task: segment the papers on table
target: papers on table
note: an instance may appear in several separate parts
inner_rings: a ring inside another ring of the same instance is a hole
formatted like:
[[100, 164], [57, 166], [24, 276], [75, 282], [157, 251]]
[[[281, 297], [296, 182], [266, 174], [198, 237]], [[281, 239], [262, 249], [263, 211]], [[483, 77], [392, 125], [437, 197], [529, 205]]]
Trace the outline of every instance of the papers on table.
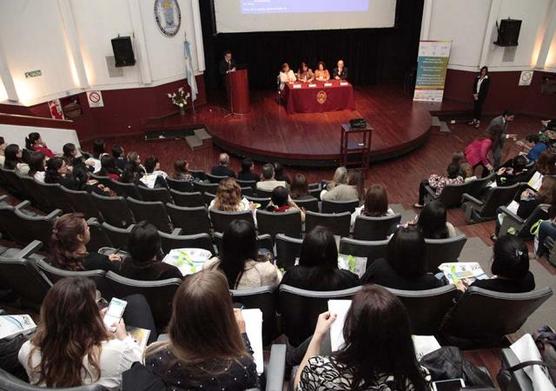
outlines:
[[263, 319], [261, 309], [243, 309], [242, 314], [245, 321], [246, 328], [246, 332], [253, 350], [253, 357], [259, 374], [263, 373], [264, 369], [263, 352], [262, 329], [262, 325]]
[[441, 348], [440, 344], [434, 336], [429, 336], [413, 335], [412, 337], [414, 345], [416, 356], [419, 362], [422, 358], [422, 357], [432, 352]]
[[[531, 335], [530, 334], [526, 334], [509, 347], [516, 356], [520, 362], [531, 361], [543, 361], [538, 349]], [[552, 391], [556, 390], [544, 369], [538, 365], [532, 365], [524, 368], [525, 373], [528, 375], [532, 382], [534, 391]]]
[[9, 338], [15, 336], [19, 334], [26, 334], [31, 332], [36, 329], [36, 325], [30, 315], [22, 314], [24, 315], [4, 315], [0, 316], [0, 339], [5, 338]]
[[355, 274], [360, 278], [365, 274], [367, 262], [367, 257], [357, 257], [350, 255], [339, 254], [338, 263], [338, 267], [341, 269], [348, 270]]
[[330, 334], [331, 348], [332, 352], [337, 351], [342, 348], [345, 342], [343, 334], [343, 329], [345, 321], [346, 315], [351, 305], [351, 300], [328, 300], [328, 309], [330, 313], [338, 315], [336, 319], [332, 324], [330, 330]]
[[212, 255], [208, 250], [196, 248], [185, 248], [183, 249], [173, 249], [164, 257], [163, 262], [174, 266], [179, 269], [183, 276], [193, 274], [201, 270], [203, 265]]
[[542, 183], [543, 179], [544, 176], [539, 172], [537, 171], [531, 178], [528, 183], [528, 186], [537, 191], [541, 188]]
[[456, 282], [463, 281], [465, 285], [469, 285], [473, 283], [476, 279], [488, 279], [488, 276], [483, 270], [479, 263], [475, 262], [455, 262], [453, 263], [445, 263], [441, 264], [438, 268], [443, 272], [445, 276], [451, 284], [455, 284]]

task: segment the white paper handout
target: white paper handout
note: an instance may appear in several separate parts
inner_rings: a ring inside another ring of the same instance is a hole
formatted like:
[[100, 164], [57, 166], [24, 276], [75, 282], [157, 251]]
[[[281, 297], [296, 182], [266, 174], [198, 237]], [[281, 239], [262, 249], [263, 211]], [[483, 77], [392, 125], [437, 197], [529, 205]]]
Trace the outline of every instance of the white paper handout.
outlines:
[[360, 278], [364, 275], [366, 271], [367, 259], [366, 257], [357, 257], [350, 255], [339, 254], [338, 261], [338, 267], [341, 269], [348, 270], [355, 274]]
[[543, 178], [544, 176], [538, 171], [534, 173], [534, 174], [531, 178], [528, 183], [528, 186], [537, 191], [540, 189], [542, 184]]
[[7, 338], [15, 336], [19, 334], [26, 334], [35, 330], [36, 329], [36, 325], [30, 315], [22, 314], [24, 315], [4, 315], [0, 316], [0, 339]]
[[517, 214], [518, 209], [519, 207], [519, 203], [517, 201], [513, 200], [507, 207], [507, 209], [511, 212], [515, 214]]
[[330, 330], [330, 334], [331, 348], [332, 352], [337, 351], [342, 348], [345, 342], [343, 334], [343, 329], [345, 321], [346, 315], [351, 305], [352, 300], [328, 300], [328, 309], [330, 313], [338, 315], [336, 319], [332, 324]]
[[422, 359], [422, 357], [432, 352], [441, 348], [440, 344], [434, 336], [413, 335], [412, 337], [414, 345], [416, 356], [418, 361]]
[[472, 284], [475, 280], [480, 279], [488, 279], [488, 276], [483, 270], [479, 263], [475, 262], [454, 262], [450, 263], [444, 263], [439, 266], [438, 269], [443, 272], [445, 276], [448, 280], [450, 284], [454, 284], [462, 279], [468, 285]]
[[[542, 358], [538, 349], [531, 335], [530, 334], [526, 334], [509, 347], [516, 356], [520, 362], [531, 361], [542, 361]], [[556, 389], [549, 379], [546, 373], [540, 365], [533, 365], [524, 368], [525, 373], [528, 375], [532, 382], [534, 391], [555, 391]]]
[[263, 351], [262, 330], [262, 326], [263, 318], [261, 309], [254, 308], [256, 309], [243, 309], [242, 314], [245, 321], [246, 332], [253, 350], [253, 357], [259, 374], [262, 374], [264, 370]]
[[163, 262], [174, 266], [178, 268], [184, 277], [202, 270], [203, 265], [212, 255], [208, 250], [196, 248], [185, 248], [181, 249], [173, 249], [164, 257]]

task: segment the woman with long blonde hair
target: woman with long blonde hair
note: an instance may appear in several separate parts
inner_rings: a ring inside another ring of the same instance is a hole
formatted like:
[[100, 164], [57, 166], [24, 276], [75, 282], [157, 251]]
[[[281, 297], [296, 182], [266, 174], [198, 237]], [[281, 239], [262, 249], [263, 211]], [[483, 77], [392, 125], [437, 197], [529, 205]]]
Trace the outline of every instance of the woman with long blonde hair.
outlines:
[[146, 367], [162, 379], [167, 386], [182, 389], [222, 390], [234, 391], [257, 387], [258, 380], [256, 366], [250, 353], [250, 348], [245, 329], [245, 323], [239, 309], [234, 310], [225, 275], [218, 271], [203, 271], [187, 277], [178, 289], [174, 297], [172, 317], [168, 326], [169, 340], [149, 346], [146, 353]]
[[234, 178], [228, 178], [221, 181], [217, 190], [215, 199], [210, 203], [209, 208], [214, 208], [221, 211], [229, 212], [233, 212], [250, 210], [251, 206], [248, 200], [242, 197], [241, 188]]

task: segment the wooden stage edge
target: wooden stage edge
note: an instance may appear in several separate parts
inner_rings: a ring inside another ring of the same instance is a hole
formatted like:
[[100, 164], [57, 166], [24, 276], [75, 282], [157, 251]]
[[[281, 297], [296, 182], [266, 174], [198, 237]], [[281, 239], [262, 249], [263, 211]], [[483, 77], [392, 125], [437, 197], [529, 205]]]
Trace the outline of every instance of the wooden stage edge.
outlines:
[[289, 166], [317, 168], [338, 166], [341, 160], [340, 147], [341, 124], [347, 123], [354, 118], [365, 118], [373, 129], [370, 157], [371, 162], [382, 161], [399, 157], [413, 151], [426, 143], [430, 134], [432, 125], [432, 112], [437, 112], [443, 109], [442, 104], [434, 103], [415, 102], [398, 85], [381, 85], [383, 86], [354, 87], [356, 109], [323, 113], [288, 114], [284, 105], [277, 104], [275, 93], [271, 91], [252, 91], [251, 113], [245, 115], [227, 117], [222, 110], [210, 110], [210, 115], [206, 112], [200, 114], [199, 119], [205, 124], [214, 144], [223, 150], [239, 157], [248, 157], [261, 162], [272, 162], [277, 161]]

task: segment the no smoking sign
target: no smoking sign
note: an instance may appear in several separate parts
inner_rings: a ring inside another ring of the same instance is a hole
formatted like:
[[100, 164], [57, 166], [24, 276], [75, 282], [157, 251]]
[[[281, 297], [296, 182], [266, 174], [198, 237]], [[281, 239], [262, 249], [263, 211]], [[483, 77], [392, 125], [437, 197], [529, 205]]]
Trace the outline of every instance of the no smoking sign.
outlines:
[[104, 107], [104, 105], [101, 91], [97, 90], [87, 91], [87, 98], [89, 106], [89, 107], [93, 108]]

